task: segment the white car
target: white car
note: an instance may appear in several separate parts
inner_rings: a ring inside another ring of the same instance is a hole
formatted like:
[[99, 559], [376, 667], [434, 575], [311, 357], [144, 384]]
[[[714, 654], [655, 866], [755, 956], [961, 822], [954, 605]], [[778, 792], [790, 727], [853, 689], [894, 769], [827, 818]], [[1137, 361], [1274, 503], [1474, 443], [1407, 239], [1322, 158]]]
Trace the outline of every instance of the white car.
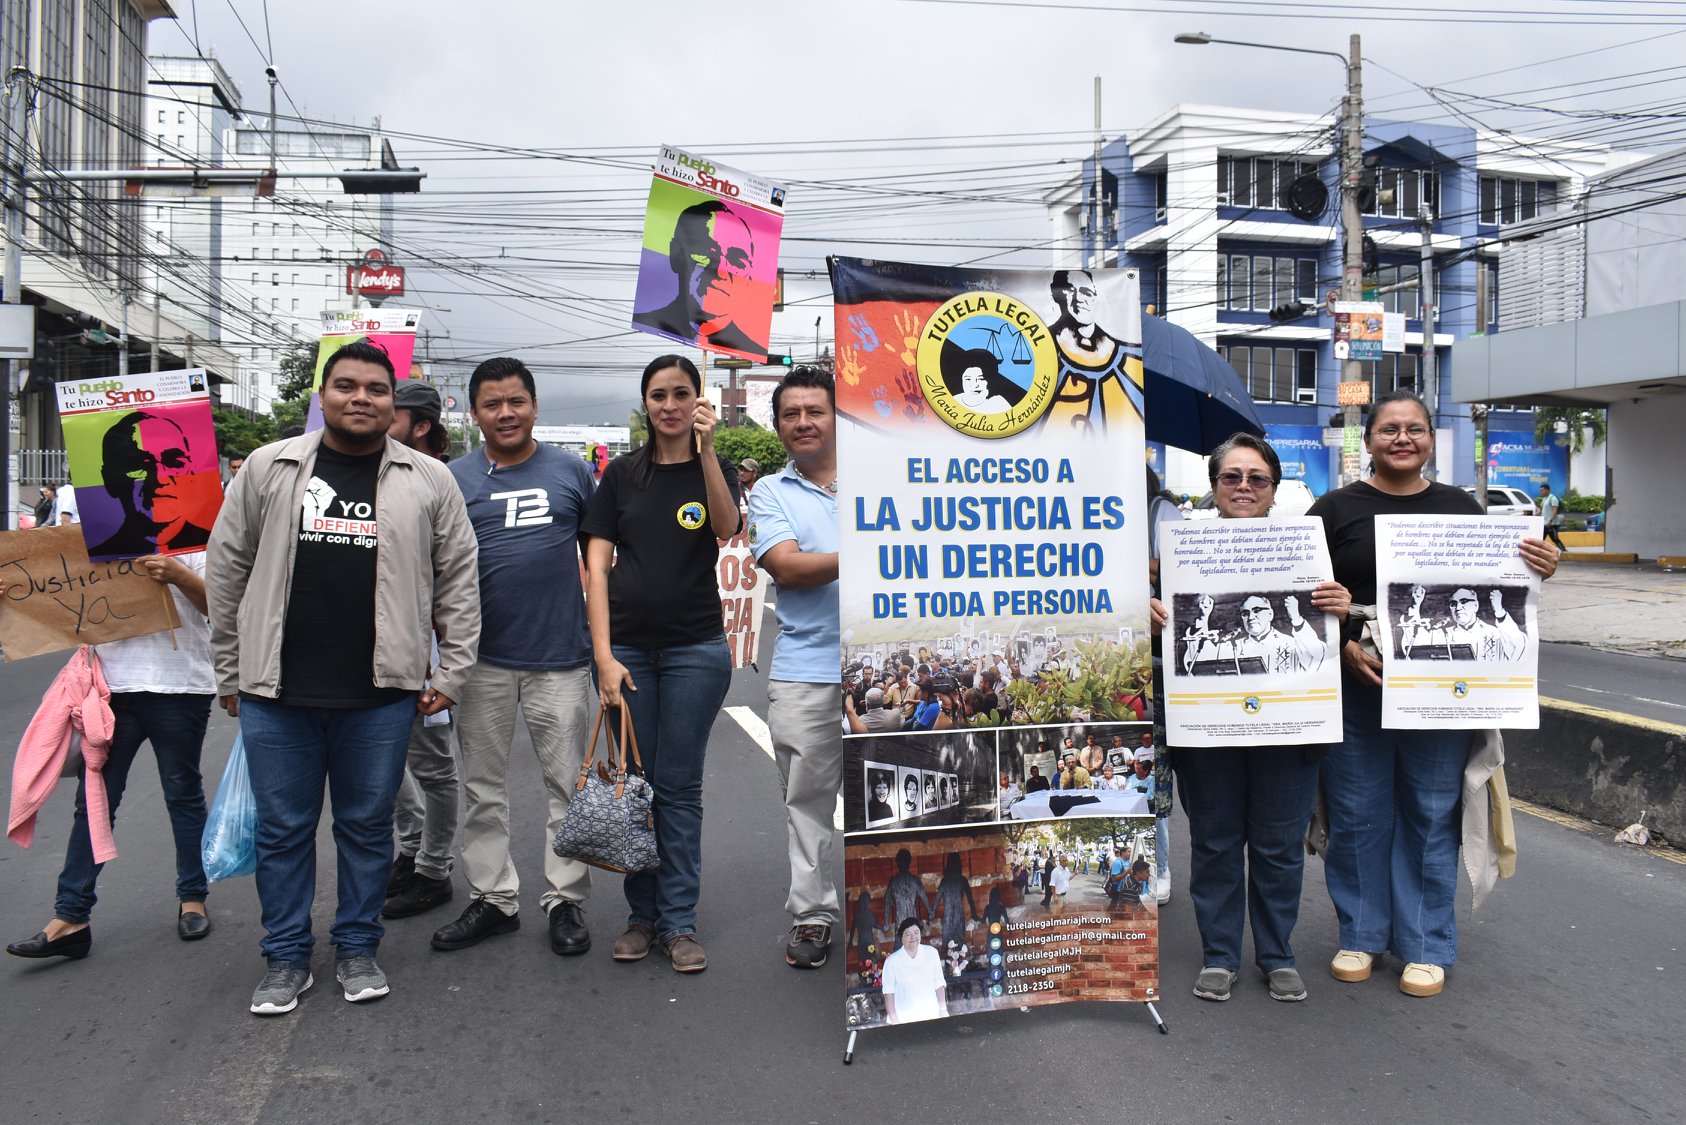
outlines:
[[[1540, 514], [1539, 509], [1534, 499], [1521, 489], [1505, 486], [1489, 486], [1487, 490], [1487, 515], [1513, 515], [1532, 516]], [[1462, 486], [1463, 490], [1472, 497], [1477, 497], [1475, 486]]]

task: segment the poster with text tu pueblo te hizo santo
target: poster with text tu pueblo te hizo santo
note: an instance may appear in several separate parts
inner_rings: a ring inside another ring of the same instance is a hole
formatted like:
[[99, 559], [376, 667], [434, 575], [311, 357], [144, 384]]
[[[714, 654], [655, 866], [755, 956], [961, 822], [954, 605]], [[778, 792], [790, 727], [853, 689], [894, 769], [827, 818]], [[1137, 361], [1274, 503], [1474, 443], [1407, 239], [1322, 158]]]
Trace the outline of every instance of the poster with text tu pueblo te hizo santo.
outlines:
[[222, 485], [205, 370], [189, 369], [61, 382], [56, 386], [69, 469], [89, 558], [95, 562], [157, 554], [177, 554], [203, 550], [222, 501]]

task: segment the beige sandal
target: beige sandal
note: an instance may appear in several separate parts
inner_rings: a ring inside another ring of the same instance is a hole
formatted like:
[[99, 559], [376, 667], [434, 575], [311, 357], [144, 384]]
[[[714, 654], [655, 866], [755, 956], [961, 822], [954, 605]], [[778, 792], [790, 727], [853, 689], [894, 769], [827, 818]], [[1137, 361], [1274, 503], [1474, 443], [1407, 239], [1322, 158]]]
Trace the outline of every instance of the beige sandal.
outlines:
[[1331, 962], [1331, 974], [1337, 980], [1349, 983], [1355, 983], [1367, 980], [1371, 976], [1373, 964], [1377, 958], [1376, 954], [1370, 952], [1341, 949]]
[[1427, 997], [1439, 994], [1444, 988], [1444, 970], [1441, 966], [1423, 963], [1410, 963], [1404, 967], [1400, 980], [1400, 990], [1405, 994], [1418, 997]]

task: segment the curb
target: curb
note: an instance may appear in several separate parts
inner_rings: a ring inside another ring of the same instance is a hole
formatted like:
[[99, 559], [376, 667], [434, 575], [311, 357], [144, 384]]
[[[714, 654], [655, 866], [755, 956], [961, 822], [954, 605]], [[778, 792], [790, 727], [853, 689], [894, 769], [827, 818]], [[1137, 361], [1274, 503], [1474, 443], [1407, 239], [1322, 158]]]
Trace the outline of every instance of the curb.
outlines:
[[1505, 730], [1506, 776], [1512, 792], [1527, 801], [1555, 808], [1617, 830], [1635, 822], [1644, 813], [1646, 827], [1672, 841], [1686, 841], [1686, 727], [1624, 714], [1597, 707], [1542, 697], [1540, 730]]

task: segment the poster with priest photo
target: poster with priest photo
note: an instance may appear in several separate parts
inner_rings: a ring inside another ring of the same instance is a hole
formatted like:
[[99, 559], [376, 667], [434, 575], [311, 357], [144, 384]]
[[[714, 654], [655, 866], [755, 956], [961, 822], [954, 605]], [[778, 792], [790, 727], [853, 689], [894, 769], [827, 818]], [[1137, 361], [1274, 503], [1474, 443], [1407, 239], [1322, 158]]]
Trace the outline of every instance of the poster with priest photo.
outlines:
[[1311, 593], [1320, 583], [1332, 581], [1332, 570], [1321, 521], [1314, 519], [1221, 519], [1161, 524], [1159, 531], [1162, 599], [1170, 616], [1163, 635], [1167, 739], [1174, 746], [1264, 746], [1338, 742], [1342, 737], [1338, 620], [1314, 608]]
[[1376, 628], [1383, 661], [1383, 729], [1538, 729], [1538, 607], [1541, 577], [1525, 565], [1518, 551], [1521, 538], [1542, 536], [1543, 524], [1539, 517], [1385, 516], [1375, 520], [1378, 601]]

